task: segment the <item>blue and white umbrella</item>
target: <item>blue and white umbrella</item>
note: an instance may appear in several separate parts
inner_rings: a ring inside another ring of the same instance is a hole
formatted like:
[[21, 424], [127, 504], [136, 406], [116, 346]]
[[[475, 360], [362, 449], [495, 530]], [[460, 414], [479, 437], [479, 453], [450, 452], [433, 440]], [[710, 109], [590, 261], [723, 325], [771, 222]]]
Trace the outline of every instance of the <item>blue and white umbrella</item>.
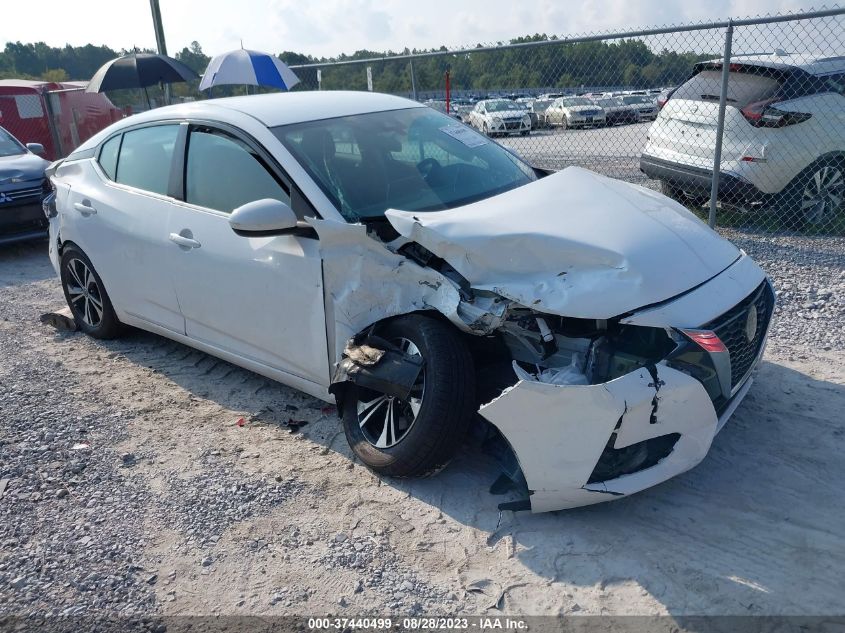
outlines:
[[276, 57], [267, 53], [242, 49], [238, 49], [214, 57], [210, 62], [203, 76], [199, 86], [199, 90], [205, 90], [215, 86], [227, 84], [265, 86], [274, 87], [287, 91], [300, 81], [289, 67]]

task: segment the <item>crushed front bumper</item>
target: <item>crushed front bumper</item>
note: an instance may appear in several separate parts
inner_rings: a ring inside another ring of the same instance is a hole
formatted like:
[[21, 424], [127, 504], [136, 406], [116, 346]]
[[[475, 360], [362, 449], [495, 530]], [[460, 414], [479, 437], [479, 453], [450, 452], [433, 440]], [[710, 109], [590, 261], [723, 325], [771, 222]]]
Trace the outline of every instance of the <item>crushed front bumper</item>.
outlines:
[[[540, 512], [583, 506], [619, 498], [648, 488], [694, 467], [705, 457], [715, 436], [747, 393], [751, 383], [750, 376], [736, 393], [720, 418], [701, 382], [660, 362], [651, 370], [642, 368], [606, 383], [593, 385], [554, 385], [538, 382], [520, 381], [480, 409], [480, 414], [499, 429], [514, 451], [528, 485], [531, 511]], [[631, 447], [649, 454], [656, 450], [666, 452], [644, 458], [644, 468], [603, 481], [595, 481], [597, 466], [605, 451], [619, 451]]]

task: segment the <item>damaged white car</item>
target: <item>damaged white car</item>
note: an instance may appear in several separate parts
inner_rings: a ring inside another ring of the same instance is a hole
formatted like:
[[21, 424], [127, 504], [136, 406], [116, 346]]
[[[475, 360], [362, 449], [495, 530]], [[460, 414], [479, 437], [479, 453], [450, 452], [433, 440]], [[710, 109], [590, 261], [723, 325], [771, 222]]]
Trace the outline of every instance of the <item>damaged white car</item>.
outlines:
[[50, 223], [50, 256], [80, 328], [94, 337], [116, 337], [126, 324], [159, 333], [339, 405], [347, 438], [356, 456], [379, 474], [408, 477], [436, 474], [460, 451], [470, 424], [482, 424], [500, 444], [509, 478], [524, 486], [524, 497], [503, 507], [547, 511], [611, 500], [648, 488], [696, 465], [751, 385], [751, 373], [762, 355], [775, 298], [770, 284], [758, 265], [677, 203], [653, 191], [571, 167], [554, 174], [539, 172], [476, 131], [420, 104], [396, 97], [369, 93], [305, 92], [210, 100], [158, 109], [114, 123], [49, 170], [55, 191], [44, 204]]

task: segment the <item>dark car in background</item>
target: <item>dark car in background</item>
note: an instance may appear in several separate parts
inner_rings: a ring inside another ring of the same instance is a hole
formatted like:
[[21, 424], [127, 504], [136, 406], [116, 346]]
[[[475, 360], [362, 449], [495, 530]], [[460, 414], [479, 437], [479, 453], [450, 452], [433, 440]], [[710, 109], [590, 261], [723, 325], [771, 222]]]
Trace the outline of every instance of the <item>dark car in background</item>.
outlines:
[[49, 188], [45, 175], [45, 168], [50, 164], [38, 155], [44, 152], [43, 145], [36, 143], [23, 144], [0, 126], [0, 244], [46, 236], [47, 222], [41, 203]]
[[531, 117], [532, 129], [543, 129], [551, 127], [547, 117], [547, 110], [552, 104], [554, 100], [552, 99], [548, 99], [538, 98], [532, 102], [529, 112], [529, 116]]

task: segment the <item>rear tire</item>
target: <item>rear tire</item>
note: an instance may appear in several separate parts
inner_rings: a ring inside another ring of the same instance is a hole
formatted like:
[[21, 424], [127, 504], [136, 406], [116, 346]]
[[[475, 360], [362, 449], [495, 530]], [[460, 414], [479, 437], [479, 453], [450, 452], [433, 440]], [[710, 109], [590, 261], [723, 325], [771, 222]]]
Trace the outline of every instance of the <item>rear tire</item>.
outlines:
[[660, 180], [660, 189], [662, 194], [682, 204], [686, 204], [686, 196], [684, 195], [682, 190], [669, 182], [665, 180]]
[[[405, 315], [389, 322], [377, 333], [380, 337], [401, 345], [409, 343], [408, 353], [419, 353], [426, 362], [421, 377], [407, 402], [351, 385], [343, 398], [343, 425], [348, 442], [356, 456], [371, 469], [379, 474], [396, 477], [422, 477], [434, 474], [446, 466], [461, 446], [475, 412], [475, 382], [472, 358], [466, 344], [452, 327], [430, 317], [419, 315]], [[391, 431], [383, 430], [390, 425]]]
[[60, 276], [63, 290], [68, 305], [80, 330], [94, 338], [109, 339], [119, 336], [123, 332], [123, 327], [116, 315], [104, 285], [89, 259], [81, 249], [71, 244], [63, 250], [60, 261]]

